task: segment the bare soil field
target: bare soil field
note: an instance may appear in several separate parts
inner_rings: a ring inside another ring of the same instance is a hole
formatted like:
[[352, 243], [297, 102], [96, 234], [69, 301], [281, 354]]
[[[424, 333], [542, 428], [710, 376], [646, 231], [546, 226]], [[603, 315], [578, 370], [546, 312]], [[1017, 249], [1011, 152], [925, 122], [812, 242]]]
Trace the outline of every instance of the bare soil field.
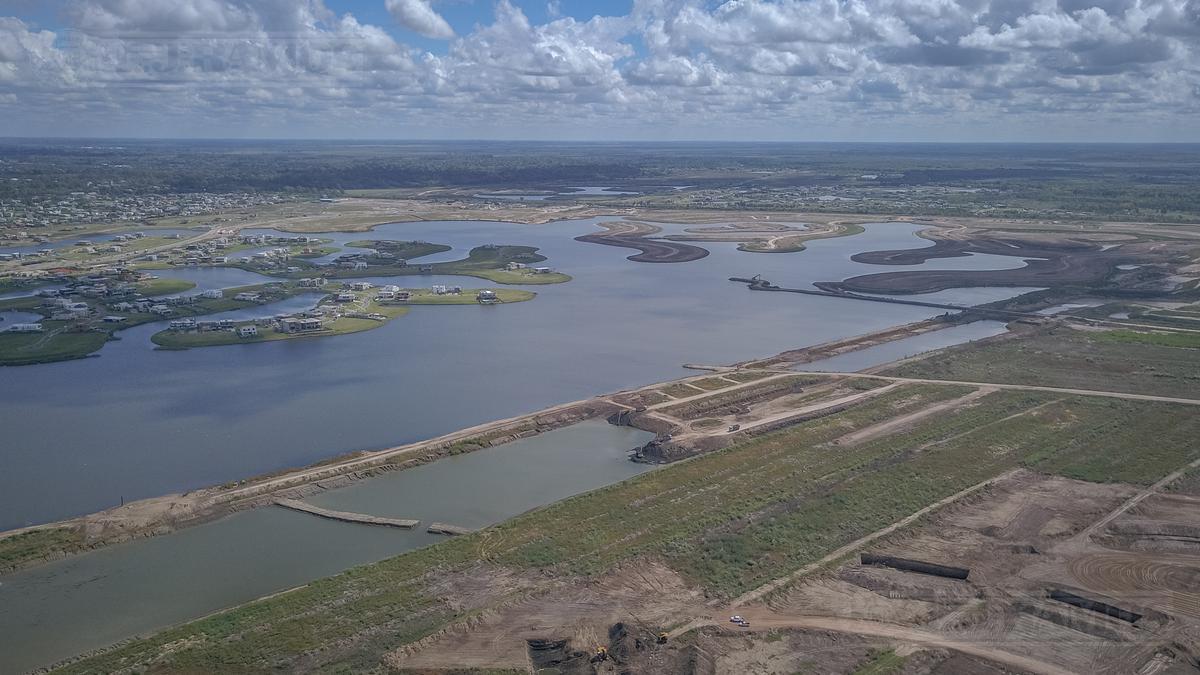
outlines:
[[[1160, 241], [1130, 242], [1110, 248], [1100, 242], [1046, 237], [1029, 238], [973, 236], [961, 239], [934, 238], [935, 245], [923, 248], [859, 253], [851, 258], [856, 261], [881, 265], [912, 265], [939, 258], [960, 257], [976, 253], [1022, 257], [1027, 262], [1024, 267], [1007, 270], [916, 271], [888, 272], [857, 276], [837, 282], [822, 284], [823, 288], [866, 293], [924, 293], [965, 286], [1008, 286], [1049, 287], [1076, 286], [1099, 287], [1105, 282], [1128, 291], [1137, 287], [1152, 291], [1170, 289], [1170, 267], [1186, 265], [1191, 259], [1187, 252], [1191, 244], [1172, 244]], [[1138, 265], [1138, 269], [1118, 270], [1127, 265]]]
[[[1045, 672], [1095, 673], [1190, 672], [1200, 651], [1195, 639], [1200, 605], [1200, 548], [1190, 556], [1174, 553], [1165, 558], [1160, 551], [1129, 552], [1106, 548], [1114, 539], [1104, 532], [1093, 539], [1087, 536], [1086, 527], [1122, 505], [1136, 490], [1126, 485], [1101, 485], [1022, 471], [940, 511], [923, 525], [898, 533], [872, 549], [890, 555], [968, 568], [971, 576], [965, 581], [851, 562], [778, 593], [763, 606], [729, 608], [764, 626], [793, 617], [829, 616], [910, 626], [953, 642], [1037, 660]], [[1064, 588], [1141, 613], [1143, 617], [1133, 624], [1047, 598], [1047, 589]], [[1200, 519], [1200, 503], [1192, 502], [1170, 514], [1174, 519]], [[1152, 497], [1137, 518], [1151, 518], [1160, 497]], [[1124, 532], [1123, 515], [1108, 525]]]

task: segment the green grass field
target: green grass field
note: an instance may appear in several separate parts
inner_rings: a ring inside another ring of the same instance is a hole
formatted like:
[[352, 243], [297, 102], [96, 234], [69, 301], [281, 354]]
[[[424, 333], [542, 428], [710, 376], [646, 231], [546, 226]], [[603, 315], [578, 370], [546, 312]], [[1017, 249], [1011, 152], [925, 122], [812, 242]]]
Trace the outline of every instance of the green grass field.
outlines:
[[1064, 387], [1180, 397], [1200, 397], [1200, 350], [1191, 347], [1196, 344], [1191, 334], [1144, 334], [1127, 331], [1085, 331], [1064, 327], [1055, 327], [1024, 338], [979, 345], [963, 345], [946, 350], [936, 356], [905, 364], [884, 373], [890, 375], [939, 379]]
[[0, 366], [28, 365], [81, 358], [99, 350], [109, 338], [109, 334], [105, 332], [70, 332], [50, 333], [62, 327], [62, 322], [42, 321], [46, 333], [17, 334], [13, 333], [0, 333]]
[[1200, 333], [1166, 332], [1139, 332], [1128, 330], [1115, 330], [1097, 334], [1094, 339], [1103, 342], [1112, 342], [1128, 344], [1152, 345], [1188, 349], [1200, 349]]
[[636, 555], [658, 557], [715, 596], [735, 595], [787, 574], [847, 542], [878, 529], [977, 482], [1018, 466], [1090, 479], [1150, 482], [1200, 454], [1194, 440], [1200, 419], [1182, 406], [1018, 392], [993, 393], [978, 405], [923, 421], [910, 429], [848, 447], [830, 444], [846, 433], [966, 392], [961, 386], [906, 386], [861, 406], [535, 510], [482, 532], [454, 539], [310, 584], [304, 588], [130, 643], [70, 667], [64, 672], [99, 672], [154, 662], [155, 672], [289, 670], [299, 664], [341, 673], [376, 668], [380, 654], [436, 630], [447, 621], [466, 618], [487, 608], [445, 604], [430, 589], [440, 578], [476, 564], [480, 542], [488, 540], [491, 564], [559, 576], [599, 574]]
[[[242, 326], [257, 325], [255, 321], [236, 322], [233, 331], [188, 332], [165, 330], [156, 333], [150, 338], [155, 344], [167, 349], [182, 349], [337, 336], [360, 332], [380, 327], [389, 321], [406, 315], [411, 305], [477, 305], [476, 289], [466, 289], [460, 294], [436, 294], [427, 289], [415, 289], [413, 297], [405, 304], [384, 304], [373, 300], [376, 289], [356, 293], [361, 299], [356, 310], [363, 313], [376, 313], [386, 316], [385, 320], [370, 319], [344, 316], [325, 320], [325, 330], [302, 333], [282, 333], [266, 326], [258, 326], [258, 335], [242, 339], [235, 331]], [[528, 301], [537, 296], [533, 292], [515, 289], [495, 289], [502, 304]], [[228, 289], [225, 299], [206, 301], [210, 303], [232, 303], [238, 305], [234, 309], [254, 304], [235, 301], [230, 298], [240, 291], [262, 291], [262, 286]], [[306, 290], [289, 286], [286, 292], [292, 294]], [[323, 301], [323, 305], [336, 306], [335, 302]]]
[[38, 561], [61, 552], [76, 551], [83, 543], [80, 532], [71, 528], [48, 528], [0, 538], [0, 571], [17, 568], [31, 562]]

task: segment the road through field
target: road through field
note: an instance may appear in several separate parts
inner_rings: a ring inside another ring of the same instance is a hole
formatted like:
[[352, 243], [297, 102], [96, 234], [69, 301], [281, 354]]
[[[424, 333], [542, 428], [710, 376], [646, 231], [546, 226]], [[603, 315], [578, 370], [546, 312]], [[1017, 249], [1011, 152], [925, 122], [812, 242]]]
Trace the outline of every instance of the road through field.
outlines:
[[[975, 642], [954, 639], [929, 631], [878, 621], [820, 616], [796, 615], [780, 615], [770, 610], [756, 608], [751, 610], [735, 610], [750, 622], [750, 630], [785, 628], [816, 630], [827, 630], [917, 644], [925, 647], [952, 650], [1025, 671], [1042, 675], [1073, 675], [1072, 672], [1051, 664]], [[731, 630], [746, 630], [735, 628], [728, 620], [729, 614], [723, 612], [696, 623], [703, 625], [729, 626]]]
[[1063, 388], [1047, 386], [1012, 384], [903, 377], [847, 372], [821, 372], [787, 371], [797, 375], [847, 377], [873, 379], [896, 382], [943, 385], [954, 385], [980, 387], [989, 387], [1001, 389], [1031, 391], [1143, 401], [1173, 403], [1200, 406], [1200, 399], [1184, 398], [1099, 390]]

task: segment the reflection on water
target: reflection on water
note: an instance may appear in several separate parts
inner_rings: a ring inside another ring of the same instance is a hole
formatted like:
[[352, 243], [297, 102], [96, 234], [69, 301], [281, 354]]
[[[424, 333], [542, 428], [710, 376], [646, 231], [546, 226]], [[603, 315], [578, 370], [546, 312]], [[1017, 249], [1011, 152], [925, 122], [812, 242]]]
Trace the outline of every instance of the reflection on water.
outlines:
[[[920, 243], [911, 224], [868, 225], [865, 235], [810, 241], [806, 251], [790, 254], [738, 253], [735, 244], [706, 244], [712, 255], [688, 264], [640, 264], [626, 260], [629, 250], [575, 242], [573, 237], [598, 230], [596, 219], [532, 225], [479, 221], [397, 223], [363, 233], [318, 236], [343, 240], [366, 238], [416, 239], [452, 245], [448, 260], [487, 242], [538, 246], [550, 265], [575, 277], [571, 283], [528, 287], [538, 293], [536, 301], [499, 307], [414, 307], [408, 315], [370, 331], [345, 336], [157, 352], [147, 338], [162, 325], [139, 326], [122, 332], [93, 359], [2, 370], [0, 396], [0, 530], [90, 512], [128, 500], [185, 490], [313, 462], [352, 450], [387, 447], [601, 393], [682, 376], [682, 363], [727, 363], [928, 318], [942, 310], [786, 294], [756, 293], [726, 279], [759, 273], [781, 285], [798, 287], [882, 269], [848, 259], [863, 250], [911, 247]], [[234, 268], [183, 268], [159, 274], [196, 281], [202, 290], [261, 282], [269, 278]], [[958, 303], [1016, 294], [1018, 289], [955, 289]], [[995, 265], [991, 257], [973, 256], [953, 264]], [[405, 277], [403, 285], [432, 285], [438, 277]], [[451, 283], [472, 287], [490, 283], [456, 276]]]
[[999, 321], [977, 321], [971, 323], [916, 335], [841, 354], [829, 358], [795, 366], [796, 371], [855, 372], [925, 352], [997, 335], [1006, 331], [1006, 323]]
[[[0, 673], [24, 671], [316, 579], [441, 540], [419, 528], [411, 531], [336, 522], [269, 506], [168, 535], [116, 546], [0, 578]], [[626, 461], [625, 451], [650, 439], [650, 434], [593, 420], [489, 449], [390, 474], [313, 498], [311, 502], [382, 514], [421, 518], [425, 526], [434, 519], [475, 528], [495, 523], [525, 511], [644, 472], [651, 467]]]

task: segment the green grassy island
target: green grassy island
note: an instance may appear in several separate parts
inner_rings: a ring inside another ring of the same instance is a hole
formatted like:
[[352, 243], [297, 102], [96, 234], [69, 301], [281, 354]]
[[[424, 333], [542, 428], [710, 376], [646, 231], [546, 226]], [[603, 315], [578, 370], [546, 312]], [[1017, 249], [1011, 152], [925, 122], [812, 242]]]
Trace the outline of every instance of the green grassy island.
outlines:
[[384, 296], [399, 294], [377, 288], [358, 290], [340, 289], [326, 296], [315, 306], [312, 316], [230, 322], [222, 325], [204, 327], [200, 321], [194, 327], [169, 329], [154, 334], [151, 339], [155, 344], [167, 349], [180, 349], [342, 335], [373, 329], [406, 314], [412, 305], [448, 305], [503, 304], [527, 301], [537, 296], [534, 292], [512, 289], [489, 289], [491, 296], [483, 298], [479, 289], [464, 289], [457, 293], [437, 293], [429, 289], [405, 289], [406, 299], [392, 299]]

